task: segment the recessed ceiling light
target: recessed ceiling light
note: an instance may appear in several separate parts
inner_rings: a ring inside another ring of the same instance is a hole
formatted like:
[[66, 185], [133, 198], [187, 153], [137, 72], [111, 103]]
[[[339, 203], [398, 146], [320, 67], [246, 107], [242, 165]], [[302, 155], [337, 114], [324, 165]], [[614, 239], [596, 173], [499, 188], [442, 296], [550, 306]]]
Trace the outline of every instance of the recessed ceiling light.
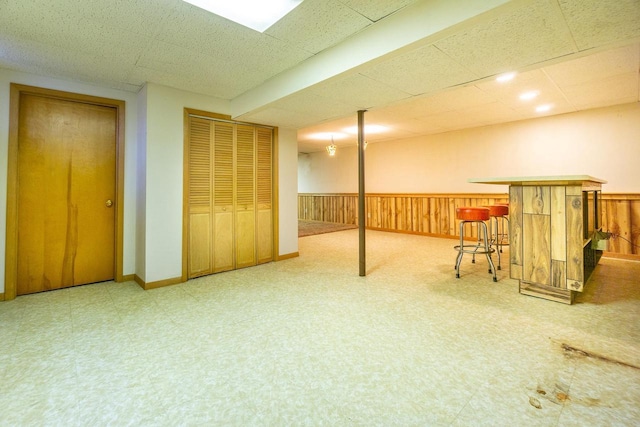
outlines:
[[300, 4], [304, 0], [231, 0], [227, 1], [217, 0], [182, 0], [198, 7], [260, 32], [263, 32], [283, 17]]
[[535, 98], [539, 95], [539, 91], [530, 91], [522, 93], [519, 97], [520, 99], [526, 101], [531, 100]]
[[508, 73], [502, 74], [496, 77], [496, 81], [503, 83], [511, 80], [515, 77], [516, 73], [515, 72], [512, 72]]
[[548, 104], [544, 104], [546, 105], [541, 105], [537, 107], [536, 107], [535, 111], [541, 113], [549, 111], [552, 107], [552, 105]]
[[[364, 126], [364, 132], [374, 134], [378, 133], [382, 133], [387, 131], [390, 129], [386, 126], [373, 124], [369, 124]], [[344, 128], [343, 131], [352, 134], [357, 134], [358, 132], [358, 127], [356, 126], [351, 126], [353, 127]]]

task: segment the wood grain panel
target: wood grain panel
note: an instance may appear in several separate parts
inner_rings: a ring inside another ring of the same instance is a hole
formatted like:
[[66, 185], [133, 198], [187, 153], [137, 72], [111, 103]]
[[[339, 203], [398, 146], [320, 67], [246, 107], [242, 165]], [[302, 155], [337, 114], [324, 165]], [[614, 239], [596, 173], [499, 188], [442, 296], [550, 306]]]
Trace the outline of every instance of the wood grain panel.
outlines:
[[213, 253], [214, 265], [214, 272], [218, 272], [230, 270], [234, 269], [234, 222], [232, 210], [222, 210], [226, 208], [216, 208], [214, 215], [214, 249]]
[[566, 194], [565, 187], [560, 186], [556, 187], [551, 187], [551, 234], [552, 238], [551, 245], [551, 257], [553, 260], [566, 261], [566, 240], [564, 237], [566, 234], [566, 217], [565, 213], [566, 207]]
[[612, 237], [609, 243], [609, 250], [619, 254], [633, 254], [633, 249], [630, 242], [633, 226], [631, 222], [631, 201], [625, 200], [607, 200], [604, 206], [604, 221], [603, 225], [604, 229], [612, 233]]
[[[567, 280], [582, 283], [584, 279], [583, 250], [584, 245], [582, 220], [583, 222], [583, 201], [582, 195], [577, 196], [566, 196], [566, 207], [567, 213], [566, 217], [567, 223], [567, 229], [573, 231], [567, 234]], [[572, 286], [574, 289], [576, 286]]]
[[18, 196], [17, 201], [17, 291], [18, 295], [114, 279], [116, 207], [112, 205], [116, 198], [116, 156], [117, 108], [23, 93], [20, 98], [17, 169]]
[[564, 261], [556, 260], [552, 259], [552, 266], [551, 264], [552, 272], [552, 277], [551, 286], [558, 288], [566, 289], [567, 284], [566, 277], [566, 264]]
[[[510, 187], [509, 226], [510, 257], [511, 271], [511, 278], [518, 279], [522, 279], [522, 252], [523, 248], [522, 244], [523, 222], [523, 197], [522, 186]], [[517, 266], [520, 268], [515, 268]]]
[[525, 214], [523, 216], [523, 280], [530, 283], [534, 283], [542, 285], [550, 285], [551, 280], [551, 252], [549, 236], [550, 230], [550, 215], [545, 215]]
[[202, 213], [196, 213], [192, 212], [189, 217], [189, 250], [188, 254], [189, 270], [189, 278], [196, 277], [203, 275], [212, 273], [212, 241], [211, 218], [210, 212], [207, 211]]
[[523, 214], [543, 214], [550, 215], [550, 186], [523, 186]]

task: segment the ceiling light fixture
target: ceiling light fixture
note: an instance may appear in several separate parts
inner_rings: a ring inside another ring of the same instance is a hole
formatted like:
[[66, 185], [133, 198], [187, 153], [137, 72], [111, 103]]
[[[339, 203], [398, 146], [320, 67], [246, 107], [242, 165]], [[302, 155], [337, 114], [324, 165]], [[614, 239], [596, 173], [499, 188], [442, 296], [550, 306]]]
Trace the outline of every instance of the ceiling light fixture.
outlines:
[[544, 104], [546, 105], [541, 105], [537, 107], [536, 107], [535, 111], [539, 113], [547, 112], [552, 109], [552, 105], [548, 104]]
[[188, 3], [230, 20], [257, 31], [263, 32], [274, 24], [296, 7], [304, 0], [273, 0], [269, 1], [261, 0], [235, 0], [231, 1], [211, 0], [182, 0]]
[[335, 156], [336, 150], [337, 148], [335, 144], [334, 145], [333, 136], [331, 140], [332, 141], [331, 145], [327, 146], [326, 149], [330, 157], [331, 156]]
[[496, 77], [496, 81], [503, 83], [512, 80], [516, 75], [516, 73], [514, 72], [510, 72], [508, 73], [502, 74]]
[[537, 91], [529, 91], [521, 94], [519, 97], [521, 100], [526, 101], [531, 100], [535, 98], [539, 95], [539, 92]]

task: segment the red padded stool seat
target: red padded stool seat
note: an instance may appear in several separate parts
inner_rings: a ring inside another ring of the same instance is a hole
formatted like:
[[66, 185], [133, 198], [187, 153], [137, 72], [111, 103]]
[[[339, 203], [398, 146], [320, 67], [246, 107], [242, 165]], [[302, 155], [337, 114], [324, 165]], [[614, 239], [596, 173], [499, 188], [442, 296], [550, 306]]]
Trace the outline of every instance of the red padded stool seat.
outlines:
[[[464, 253], [468, 253], [473, 254], [472, 263], [475, 263], [475, 254], [485, 254], [489, 263], [489, 273], [493, 273], [493, 281], [496, 282], [497, 280], [495, 267], [491, 258], [491, 253], [495, 251], [491, 246], [488, 239], [488, 234], [486, 222], [491, 218], [490, 213], [490, 209], [486, 207], [460, 207], [456, 209], [456, 219], [460, 220], [460, 244], [453, 248], [458, 251], [455, 268], [456, 272], [456, 278], [460, 278], [460, 266]], [[464, 244], [464, 224], [473, 222], [478, 224], [478, 242], [475, 244]], [[482, 229], [483, 243], [482, 246], [480, 238]]]
[[490, 214], [490, 209], [483, 207], [457, 207], [456, 210], [456, 218], [460, 220], [469, 221], [484, 221], [489, 220]]
[[489, 215], [493, 217], [499, 217], [504, 216], [509, 214], [509, 209], [508, 205], [498, 204], [496, 205], [486, 206], [489, 210]]

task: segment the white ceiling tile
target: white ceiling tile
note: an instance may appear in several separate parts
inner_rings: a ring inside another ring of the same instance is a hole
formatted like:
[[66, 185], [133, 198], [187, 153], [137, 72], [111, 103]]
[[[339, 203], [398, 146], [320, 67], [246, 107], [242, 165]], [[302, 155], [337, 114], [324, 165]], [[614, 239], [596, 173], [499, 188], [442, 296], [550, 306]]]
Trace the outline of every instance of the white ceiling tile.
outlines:
[[441, 50], [482, 77], [494, 75], [502, 72], [516, 70], [554, 58], [570, 54], [575, 51], [573, 41], [562, 16], [550, 1], [536, 1], [521, 8], [515, 9], [469, 28], [435, 43]]
[[415, 95], [438, 91], [448, 87], [465, 83], [479, 78], [467, 69], [433, 46], [426, 46], [398, 56], [373, 66], [367, 70], [360, 72], [371, 78], [408, 93]]
[[351, 35], [369, 26], [372, 22], [363, 16], [337, 0], [305, 0], [286, 16], [264, 32], [278, 39], [287, 41], [300, 48], [313, 53], [317, 53], [334, 45]]
[[324, 96], [330, 94], [332, 98], [343, 103], [353, 105], [360, 109], [366, 109], [373, 106], [379, 106], [386, 105], [399, 100], [409, 98], [411, 95], [371, 79], [361, 74], [356, 74], [344, 77], [336, 77], [314, 86], [309, 89], [309, 93]]
[[342, 3], [356, 11], [372, 21], [377, 21], [387, 16], [408, 5], [416, 2], [416, 0], [340, 0]]
[[543, 68], [544, 72], [559, 86], [561, 87], [590, 82], [630, 72], [637, 71], [640, 67], [640, 44], [636, 43], [631, 45], [602, 52], [587, 56], [577, 59], [553, 65]]
[[[510, 107], [516, 109], [525, 108], [529, 105], [540, 103], [556, 103], [561, 101], [565, 101], [564, 96], [555, 83], [539, 70], [518, 74], [513, 80], [504, 83], [488, 82], [476, 85], [481, 89], [488, 90], [497, 100]], [[522, 100], [519, 96], [527, 92], [535, 92], [538, 94], [535, 98], [528, 100]]]
[[557, 0], [560, 6], [579, 49], [584, 50], [605, 44], [616, 42], [622, 40], [640, 37], [640, 2], [636, 0]]
[[57, 3], [56, 10], [62, 8], [81, 14], [83, 18], [88, 19], [102, 26], [114, 27], [148, 37], [158, 34], [168, 22], [172, 11], [183, 2], [178, 2], [174, 0], [111, 0], [107, 1], [99, 0], [65, 1], [53, 0]]
[[301, 112], [291, 111], [275, 107], [265, 107], [263, 109], [236, 117], [234, 119], [248, 122], [296, 129], [299, 123], [310, 123], [308, 116]]
[[638, 82], [638, 72], [630, 72], [605, 79], [564, 87], [563, 91], [571, 103], [579, 109], [586, 109], [639, 101], [637, 96], [639, 83]]

